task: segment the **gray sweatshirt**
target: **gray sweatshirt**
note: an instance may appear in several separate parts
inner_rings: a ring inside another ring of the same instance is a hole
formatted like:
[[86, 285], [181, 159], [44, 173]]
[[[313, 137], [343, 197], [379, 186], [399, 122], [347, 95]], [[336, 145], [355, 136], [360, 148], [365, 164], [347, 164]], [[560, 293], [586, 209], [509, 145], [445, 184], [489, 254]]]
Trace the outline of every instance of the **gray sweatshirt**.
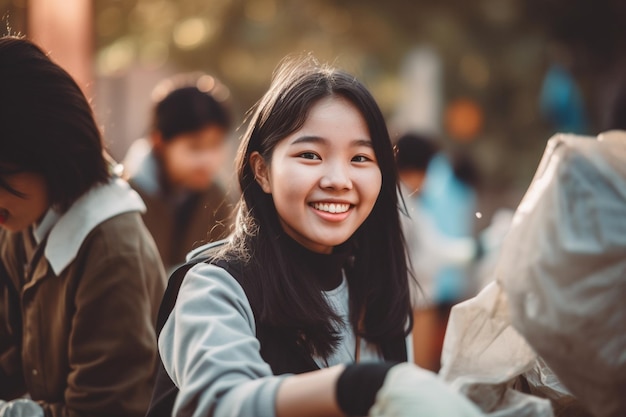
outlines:
[[[176, 304], [159, 337], [159, 349], [164, 367], [179, 391], [174, 407], [173, 415], [229, 417], [275, 417], [275, 398], [280, 382], [288, 375], [274, 376], [269, 365], [261, 357], [260, 344], [255, 335], [255, 321], [249, 302], [239, 283], [225, 269], [202, 262], [191, 269], [183, 281]], [[331, 366], [335, 364], [353, 362], [354, 336], [349, 326], [343, 326], [342, 331], [342, 342], [336, 351], [345, 353], [332, 356], [326, 364], [315, 357], [317, 364]], [[345, 279], [342, 285], [326, 294], [330, 305], [342, 316], [347, 312], [347, 285]], [[361, 360], [381, 360], [374, 348], [363, 341], [361, 353]], [[411, 356], [412, 348], [408, 343], [407, 350]]]

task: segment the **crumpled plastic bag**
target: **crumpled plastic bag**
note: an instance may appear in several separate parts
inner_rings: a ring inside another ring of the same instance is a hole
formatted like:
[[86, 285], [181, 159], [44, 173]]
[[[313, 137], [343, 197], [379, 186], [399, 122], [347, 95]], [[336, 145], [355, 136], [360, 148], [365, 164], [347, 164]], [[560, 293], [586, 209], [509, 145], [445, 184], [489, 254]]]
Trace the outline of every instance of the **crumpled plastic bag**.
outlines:
[[[440, 377], [458, 391], [465, 395], [483, 410], [484, 414], [491, 417], [554, 417], [551, 401], [555, 399], [570, 404], [575, 401], [569, 393], [540, 360], [534, 351], [511, 324], [508, 301], [499, 283], [491, 282], [477, 296], [454, 306], [451, 311], [442, 353], [442, 367], [439, 373]], [[526, 390], [535, 389], [534, 396], [521, 391], [515, 386], [525, 384]]]
[[382, 386], [378, 391], [374, 405], [369, 409], [368, 417], [404, 417], [427, 416], [474, 417], [483, 417], [482, 413], [472, 402], [452, 389], [434, 373], [409, 362], [393, 366], [388, 372]]
[[531, 185], [515, 214], [511, 228], [504, 241], [496, 268], [497, 281], [490, 284], [476, 297], [454, 307], [450, 317], [442, 354], [441, 377], [476, 403], [490, 417], [520, 416], [535, 417], [592, 415], [599, 417], [625, 415], [626, 313], [625, 297], [626, 267], [626, 132], [608, 132], [595, 139], [560, 134], [551, 139]]
[[560, 380], [595, 417], [626, 416], [626, 132], [614, 131], [600, 135], [598, 139], [559, 134], [550, 139], [532, 183], [515, 213], [511, 228], [505, 240], [496, 270], [496, 279], [501, 282], [510, 302], [512, 323]]

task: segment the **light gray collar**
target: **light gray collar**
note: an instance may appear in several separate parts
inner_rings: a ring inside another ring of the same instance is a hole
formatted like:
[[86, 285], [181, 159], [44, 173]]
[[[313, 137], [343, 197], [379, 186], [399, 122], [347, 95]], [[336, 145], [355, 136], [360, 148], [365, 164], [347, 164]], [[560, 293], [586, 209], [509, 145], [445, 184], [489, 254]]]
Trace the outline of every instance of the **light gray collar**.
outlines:
[[161, 187], [159, 181], [159, 169], [157, 160], [153, 150], [151, 149], [138, 164], [135, 172], [131, 173], [130, 177], [134, 183], [141, 189], [141, 191], [153, 197], [157, 196], [161, 191]]
[[33, 231], [33, 235], [38, 246], [42, 242], [57, 222], [61, 216], [54, 208], [50, 208], [46, 213], [43, 218], [41, 222], [35, 227]]
[[60, 274], [75, 258], [85, 238], [96, 226], [117, 215], [131, 211], [145, 212], [146, 208], [138, 194], [124, 181], [118, 178], [112, 180], [106, 184], [94, 187], [81, 197], [70, 207], [68, 211], [61, 215], [54, 222], [54, 212], [50, 209], [35, 232], [36, 239], [44, 238], [45, 227], [49, 227], [49, 235], [45, 250], [45, 255], [56, 275]]

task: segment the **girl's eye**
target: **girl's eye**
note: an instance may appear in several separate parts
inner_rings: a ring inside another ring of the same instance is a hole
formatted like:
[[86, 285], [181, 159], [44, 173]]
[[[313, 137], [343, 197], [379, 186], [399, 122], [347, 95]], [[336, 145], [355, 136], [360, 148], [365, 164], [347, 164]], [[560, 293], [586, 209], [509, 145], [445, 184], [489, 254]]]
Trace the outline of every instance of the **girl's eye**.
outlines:
[[318, 155], [312, 152], [304, 152], [300, 154], [299, 153], [299, 157], [312, 160], [321, 159]]
[[372, 160], [372, 159], [364, 155], [357, 155], [352, 158], [353, 163], [354, 162], [367, 162]]

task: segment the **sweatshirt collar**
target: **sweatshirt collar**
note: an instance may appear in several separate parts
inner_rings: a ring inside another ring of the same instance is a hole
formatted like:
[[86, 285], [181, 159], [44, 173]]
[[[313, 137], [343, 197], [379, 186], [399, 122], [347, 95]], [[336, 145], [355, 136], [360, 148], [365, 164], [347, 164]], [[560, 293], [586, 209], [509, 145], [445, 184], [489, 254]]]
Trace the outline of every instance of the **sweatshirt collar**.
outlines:
[[93, 229], [105, 221], [117, 215], [128, 212], [145, 212], [145, 205], [137, 193], [123, 180], [116, 178], [105, 184], [96, 186], [83, 195], [63, 214], [58, 214], [51, 208], [33, 233], [38, 243], [49, 233], [45, 251], [45, 257], [49, 262], [55, 274], [58, 275], [75, 259], [84, 240]]
[[285, 233], [281, 233], [281, 239], [287, 254], [294, 260], [296, 264], [301, 265], [303, 269], [303, 273], [311, 274], [311, 278], [315, 279], [318, 283], [323, 291], [330, 291], [341, 285], [343, 278], [343, 268], [348, 264], [351, 253], [351, 243], [345, 243], [334, 248], [332, 253], [325, 254], [314, 252], [303, 246]]

